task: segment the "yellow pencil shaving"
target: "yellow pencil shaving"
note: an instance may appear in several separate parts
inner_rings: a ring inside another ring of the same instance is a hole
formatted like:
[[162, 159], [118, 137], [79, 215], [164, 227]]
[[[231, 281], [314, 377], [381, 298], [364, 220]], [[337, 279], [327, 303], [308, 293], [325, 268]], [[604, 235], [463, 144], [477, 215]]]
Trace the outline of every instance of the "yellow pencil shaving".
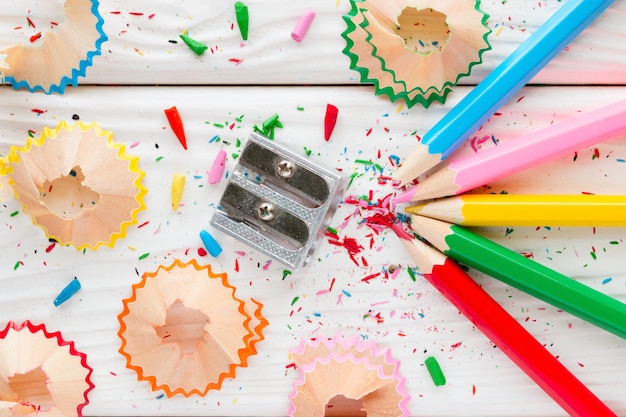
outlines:
[[177, 211], [181, 201], [184, 189], [186, 177], [182, 174], [175, 174], [173, 177], [171, 192], [172, 194], [172, 210]]

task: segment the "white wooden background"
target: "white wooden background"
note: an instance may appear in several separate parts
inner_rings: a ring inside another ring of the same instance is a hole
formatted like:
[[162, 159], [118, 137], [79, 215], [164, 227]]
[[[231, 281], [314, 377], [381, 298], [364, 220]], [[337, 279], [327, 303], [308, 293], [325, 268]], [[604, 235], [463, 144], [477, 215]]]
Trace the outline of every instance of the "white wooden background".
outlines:
[[[121, 143], [138, 145], [127, 151], [139, 156], [146, 174], [147, 208], [138, 218], [142, 228], [132, 227], [116, 247], [81, 253], [70, 247], [58, 247], [46, 254], [47, 239], [25, 214], [11, 215], [20, 208], [4, 178], [0, 194], [0, 327], [10, 320], [44, 322], [51, 330], [59, 330], [88, 356], [96, 388], [91, 394], [85, 415], [249, 415], [286, 416], [290, 391], [298, 372], [288, 367], [290, 350], [303, 338], [358, 334], [390, 348], [401, 362], [411, 396], [410, 411], [417, 416], [561, 416], [564, 412], [425, 281], [411, 282], [405, 268], [412, 263], [392, 234], [375, 235], [371, 249], [367, 229], [358, 226], [358, 215], [340, 233], [363, 240], [368, 266], [353, 264], [345, 251], [323, 241], [312, 266], [283, 278], [283, 268], [276, 261], [264, 270], [268, 258], [213, 230], [225, 249], [218, 259], [197, 256], [199, 230], [206, 227], [225, 184], [207, 185], [207, 171], [221, 146], [230, 154], [237, 152], [236, 139], [245, 139], [254, 126], [277, 112], [285, 128], [276, 130], [276, 141], [297, 151], [311, 150], [311, 160], [358, 175], [346, 194], [383, 196], [395, 190], [376, 182], [377, 174], [355, 160], [370, 159], [392, 173], [388, 155], [405, 156], [415, 143], [414, 131], [421, 135], [563, 3], [553, 0], [482, 1], [482, 9], [489, 13], [491, 51], [451, 95], [445, 105], [410, 109], [374, 95], [372, 86], [361, 86], [342, 51], [343, 14], [350, 10], [347, 0], [296, 2], [249, 0], [250, 40], [241, 43], [231, 2], [190, 0], [142, 1], [103, 0], [100, 7], [109, 39], [77, 88], [69, 87], [64, 95], [37, 94], [0, 87], [0, 155], [25, 141], [29, 129], [38, 133], [77, 113], [84, 122], [97, 121]], [[204, 397], [162, 399], [124, 365], [116, 334], [121, 303], [141, 274], [178, 259], [194, 258], [228, 274], [241, 297], [254, 297], [265, 304], [264, 312], [270, 323], [256, 356], [219, 390]], [[533, 85], [525, 88], [484, 125], [482, 131], [504, 141], [626, 97], [626, 3], [619, 0], [536, 77]], [[471, 273], [494, 297], [618, 415], [626, 415], [626, 342], [481, 274]], [[623, 228], [526, 228], [516, 227], [511, 234], [504, 228], [479, 228], [475, 230], [626, 303], [626, 245]], [[626, 183], [626, 137], [620, 137], [492, 184], [492, 191], [624, 193]], [[37, 1], [4, 0], [0, 13], [0, 48], [31, 37], [24, 16], [45, 10]], [[184, 152], [169, 129], [162, 110], [176, 104], [184, 118], [190, 151]], [[299, 15], [309, 7], [318, 13], [303, 43], [295, 43], [289, 35]], [[182, 207], [175, 214], [170, 208], [171, 176], [178, 171], [188, 176]], [[170, 44], [186, 28], [192, 36], [214, 48], [201, 57], [194, 56], [183, 43]], [[84, 284], [79, 294], [57, 309], [52, 305], [55, 296], [74, 275]], [[435, 388], [422, 363], [429, 355], [437, 356], [449, 383]], [[323, 116], [327, 102], [339, 107], [339, 121], [330, 142], [323, 141]], [[366, 284], [360, 279], [394, 264], [404, 268], [395, 279], [375, 279]], [[331, 224], [339, 227], [355, 208], [342, 204]], [[60, 20], [62, 1], [48, 2], [51, 19]], [[335, 280], [331, 293], [317, 295]], [[380, 323], [367, 316], [379, 314], [385, 321]], [[468, 144], [458, 154], [473, 152]], [[232, 129], [215, 125], [235, 123]], [[236, 162], [229, 156], [227, 169]], [[222, 141], [209, 142], [217, 134]]]

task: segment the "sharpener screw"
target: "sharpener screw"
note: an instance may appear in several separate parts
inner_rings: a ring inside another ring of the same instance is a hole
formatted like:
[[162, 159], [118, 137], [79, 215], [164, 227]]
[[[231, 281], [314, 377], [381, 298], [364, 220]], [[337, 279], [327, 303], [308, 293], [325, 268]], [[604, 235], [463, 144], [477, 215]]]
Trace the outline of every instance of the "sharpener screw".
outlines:
[[264, 221], [271, 221], [275, 216], [275, 206], [269, 203], [265, 202], [259, 205], [257, 209], [257, 214], [260, 219]]
[[295, 171], [295, 166], [292, 162], [285, 160], [281, 160], [276, 167], [276, 171], [279, 176], [283, 178], [288, 178], [292, 177]]

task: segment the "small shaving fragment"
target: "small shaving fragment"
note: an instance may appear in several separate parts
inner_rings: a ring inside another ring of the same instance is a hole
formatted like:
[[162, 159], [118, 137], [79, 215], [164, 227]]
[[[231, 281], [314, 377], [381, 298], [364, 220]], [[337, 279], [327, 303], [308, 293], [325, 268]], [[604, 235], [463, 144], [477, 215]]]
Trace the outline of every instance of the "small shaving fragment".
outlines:
[[184, 42], [196, 55], [201, 56], [208, 48], [208, 46], [192, 38], [191, 38], [185, 34], [181, 34], [180, 37]]
[[431, 377], [436, 387], [437, 386], [442, 386], [446, 384], [446, 379], [437, 360], [434, 357], [430, 356], [424, 362]]
[[81, 287], [80, 281], [75, 277], [58, 295], [53, 302], [56, 308], [57, 307], [62, 304], [71, 298]]
[[177, 211], [181, 201], [184, 189], [186, 179], [185, 175], [181, 174], [174, 174], [171, 189], [171, 196], [172, 196], [171, 200], [172, 210]]
[[337, 121], [338, 112], [338, 108], [331, 104], [327, 104], [325, 116], [324, 121], [324, 138], [327, 142], [329, 140], [334, 129]]
[[200, 237], [206, 249], [212, 257], [216, 257], [222, 252], [222, 248], [213, 237], [205, 230], [200, 231]]

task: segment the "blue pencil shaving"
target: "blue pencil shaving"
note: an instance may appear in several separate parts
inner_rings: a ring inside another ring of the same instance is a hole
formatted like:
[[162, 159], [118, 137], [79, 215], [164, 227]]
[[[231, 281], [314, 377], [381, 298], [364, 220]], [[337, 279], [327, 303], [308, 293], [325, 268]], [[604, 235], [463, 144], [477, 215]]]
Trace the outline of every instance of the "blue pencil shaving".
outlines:
[[222, 248], [217, 242], [205, 229], [200, 232], [200, 237], [206, 249], [211, 256], [216, 257], [222, 252]]
[[55, 299], [53, 303], [57, 307], [65, 302], [73, 296], [81, 287], [80, 281], [75, 277], [59, 294]]

